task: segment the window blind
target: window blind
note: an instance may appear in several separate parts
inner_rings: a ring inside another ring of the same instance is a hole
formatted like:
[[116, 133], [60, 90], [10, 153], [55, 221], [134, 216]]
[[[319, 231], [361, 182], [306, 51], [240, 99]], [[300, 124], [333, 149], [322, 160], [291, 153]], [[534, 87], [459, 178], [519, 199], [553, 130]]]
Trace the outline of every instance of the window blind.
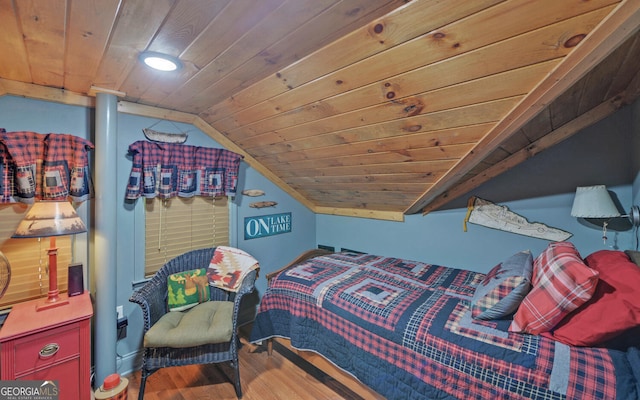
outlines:
[[188, 198], [176, 197], [169, 199], [146, 199], [145, 207], [145, 276], [151, 276], [168, 261], [185, 252], [190, 250], [229, 244], [229, 224], [228, 197], [215, 198], [198, 196]]
[[[0, 309], [6, 309], [17, 303], [46, 296], [48, 291], [49, 284], [48, 279], [48, 250], [50, 246], [49, 238], [35, 239], [11, 239], [12, 235], [29, 208], [25, 204], [0, 205], [0, 249], [11, 265], [11, 279], [8, 289], [0, 300]], [[57, 236], [55, 245], [58, 249], [57, 262], [58, 288], [60, 292], [67, 292], [67, 278], [68, 266], [72, 259], [72, 236]]]

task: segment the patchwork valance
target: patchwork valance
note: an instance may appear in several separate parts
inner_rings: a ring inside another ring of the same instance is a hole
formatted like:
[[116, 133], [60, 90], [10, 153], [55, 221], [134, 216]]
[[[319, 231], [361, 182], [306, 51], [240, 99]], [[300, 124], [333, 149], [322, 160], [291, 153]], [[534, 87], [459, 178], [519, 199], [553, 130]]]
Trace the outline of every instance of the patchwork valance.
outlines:
[[191, 197], [196, 195], [212, 197], [225, 195], [230, 196], [236, 194], [239, 166], [243, 156], [224, 149], [200, 147], [174, 143], [161, 143], [145, 141], [136, 141], [129, 146], [129, 152], [134, 159], [126, 192], [126, 199], [136, 199], [141, 196], [148, 198], [153, 198], [157, 196], [161, 198], [182, 197]]
[[94, 149], [94, 145], [89, 141], [73, 135], [52, 133], [44, 134], [24, 131], [18, 132], [10, 132], [0, 129], [0, 203], [32, 203], [36, 200], [63, 200], [70, 198], [75, 202], [81, 202], [93, 196], [93, 186], [89, 169], [88, 156], [88, 151]]

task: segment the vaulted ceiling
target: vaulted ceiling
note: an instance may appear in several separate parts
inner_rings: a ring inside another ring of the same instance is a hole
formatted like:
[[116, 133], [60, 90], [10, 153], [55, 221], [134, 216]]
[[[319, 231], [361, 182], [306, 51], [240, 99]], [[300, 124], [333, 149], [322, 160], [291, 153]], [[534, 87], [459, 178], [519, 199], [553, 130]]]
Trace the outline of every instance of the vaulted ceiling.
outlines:
[[[92, 106], [96, 91], [119, 95], [119, 111], [192, 123], [231, 150], [244, 154], [247, 162], [315, 212], [399, 220], [405, 215], [433, 210], [634, 101], [640, 93], [640, 0], [449, 0], [82, 0], [0, 0], [0, 94], [10, 94]], [[184, 67], [174, 73], [153, 71], [139, 61], [138, 55], [147, 49], [179, 57]]]

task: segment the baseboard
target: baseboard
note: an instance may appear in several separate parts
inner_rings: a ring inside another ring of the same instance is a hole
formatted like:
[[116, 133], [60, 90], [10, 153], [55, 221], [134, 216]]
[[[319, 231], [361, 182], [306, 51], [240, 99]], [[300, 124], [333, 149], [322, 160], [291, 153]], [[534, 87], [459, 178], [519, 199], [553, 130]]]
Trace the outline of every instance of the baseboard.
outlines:
[[118, 373], [122, 376], [131, 374], [136, 371], [140, 370], [142, 365], [142, 350], [134, 352], [124, 355], [118, 355], [116, 361], [116, 368]]

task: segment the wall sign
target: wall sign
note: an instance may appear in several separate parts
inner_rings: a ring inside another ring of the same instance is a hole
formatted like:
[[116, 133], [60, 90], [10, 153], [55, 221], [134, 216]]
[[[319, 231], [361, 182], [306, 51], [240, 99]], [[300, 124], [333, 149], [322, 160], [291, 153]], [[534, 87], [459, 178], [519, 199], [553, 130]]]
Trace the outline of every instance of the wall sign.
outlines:
[[246, 240], [269, 236], [291, 232], [292, 217], [290, 212], [288, 213], [276, 214], [261, 216], [245, 217], [244, 222], [244, 239]]

